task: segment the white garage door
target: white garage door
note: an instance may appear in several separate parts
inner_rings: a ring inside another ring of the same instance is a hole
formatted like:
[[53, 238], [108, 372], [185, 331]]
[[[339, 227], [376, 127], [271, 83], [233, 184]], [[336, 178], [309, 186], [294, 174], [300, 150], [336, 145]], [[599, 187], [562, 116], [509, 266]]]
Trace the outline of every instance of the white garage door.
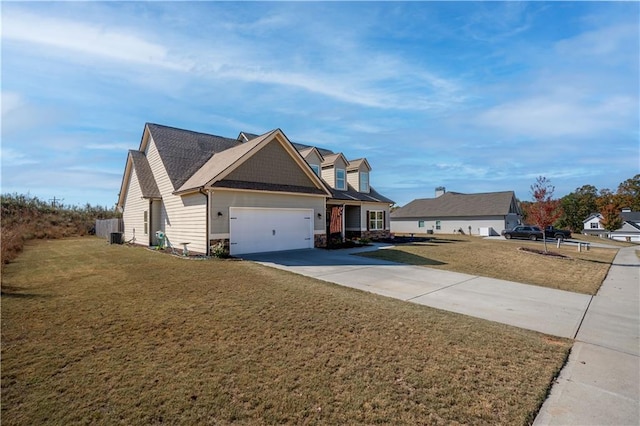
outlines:
[[310, 248], [314, 247], [313, 232], [313, 209], [250, 208], [230, 207], [230, 255]]

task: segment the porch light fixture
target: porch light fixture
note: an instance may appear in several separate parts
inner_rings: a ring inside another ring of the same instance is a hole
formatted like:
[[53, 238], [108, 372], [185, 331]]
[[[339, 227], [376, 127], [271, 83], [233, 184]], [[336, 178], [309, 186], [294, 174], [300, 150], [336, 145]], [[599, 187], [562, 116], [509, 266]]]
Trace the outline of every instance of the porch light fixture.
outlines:
[[219, 211], [218, 213], [217, 211], [217, 216], [220, 217], [224, 216], [223, 215], [223, 213]]
[[322, 218], [322, 214], [321, 213], [317, 213], [318, 219], [321, 219]]

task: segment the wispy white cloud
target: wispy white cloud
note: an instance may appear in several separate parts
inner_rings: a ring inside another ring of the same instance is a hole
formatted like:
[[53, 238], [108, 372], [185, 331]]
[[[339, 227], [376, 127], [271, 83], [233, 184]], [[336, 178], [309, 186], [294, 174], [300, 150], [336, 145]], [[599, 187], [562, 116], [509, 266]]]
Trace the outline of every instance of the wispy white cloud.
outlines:
[[538, 96], [504, 103], [489, 109], [479, 115], [477, 123], [484, 126], [491, 127], [514, 134], [534, 138], [594, 135], [609, 131], [627, 118], [637, 106], [637, 101], [630, 97], [618, 96], [600, 101], [588, 101], [576, 99], [565, 99], [553, 96]]
[[[399, 57], [388, 53], [372, 52], [352, 43], [348, 51], [343, 51], [339, 63], [341, 68], [326, 69], [326, 65], [315, 62], [286, 62], [283, 57], [284, 52], [276, 52], [277, 46], [272, 46], [255, 39], [248, 41], [238, 35], [220, 33], [220, 39], [212, 44], [195, 41], [191, 46], [181, 41], [166, 39], [160, 34], [141, 29], [103, 25], [87, 21], [71, 20], [12, 10], [10, 19], [4, 19], [2, 39], [55, 49], [40, 54], [56, 54], [73, 62], [91, 62], [92, 58], [132, 65], [156, 67], [208, 80], [232, 81], [273, 85], [312, 93], [350, 104], [383, 109], [412, 109], [435, 110], [446, 109], [464, 100], [461, 89], [454, 81], [422, 68], [417, 68]], [[284, 18], [274, 14], [265, 23], [264, 18], [247, 27], [262, 27], [282, 23]], [[317, 45], [321, 56], [334, 55]], [[163, 86], [167, 80], [154, 76]], [[265, 51], [274, 53], [269, 58]], [[67, 55], [70, 50], [76, 55]]]
[[12, 11], [9, 19], [3, 19], [2, 39], [8, 41], [23, 42], [55, 48], [65, 51], [70, 51], [94, 57], [100, 57], [110, 60], [146, 65], [178, 70], [187, 70], [191, 65], [180, 61], [176, 61], [177, 57], [170, 57], [168, 49], [161, 44], [149, 41], [138, 35], [130, 29], [110, 27], [94, 23], [87, 23], [17, 11]]
[[3, 167], [12, 166], [16, 166], [33, 165], [38, 164], [41, 162], [35, 159], [27, 153], [19, 151], [10, 147], [2, 146], [0, 149], [0, 159], [2, 162]]
[[1, 95], [1, 101], [2, 103], [1, 108], [1, 112], [3, 120], [5, 119], [5, 116], [23, 106], [25, 102], [23, 98], [19, 93], [11, 92], [7, 92], [3, 91]]
[[91, 143], [87, 145], [86, 144], [86, 148], [90, 150], [109, 151], [114, 151], [125, 152], [130, 149], [132, 149], [131, 143]]

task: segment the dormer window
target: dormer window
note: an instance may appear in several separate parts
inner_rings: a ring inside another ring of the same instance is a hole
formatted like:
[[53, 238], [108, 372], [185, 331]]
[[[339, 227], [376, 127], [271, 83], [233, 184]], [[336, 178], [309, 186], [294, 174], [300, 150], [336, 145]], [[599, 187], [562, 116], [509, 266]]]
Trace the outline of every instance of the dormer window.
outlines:
[[320, 166], [315, 164], [310, 164], [310, 166], [314, 172], [317, 176], [320, 176]]
[[369, 184], [369, 173], [367, 172], [360, 172], [359, 175], [359, 192], [367, 193], [370, 191]]
[[346, 173], [344, 169], [336, 169], [336, 180], [335, 185], [336, 189], [342, 190], [346, 190]]

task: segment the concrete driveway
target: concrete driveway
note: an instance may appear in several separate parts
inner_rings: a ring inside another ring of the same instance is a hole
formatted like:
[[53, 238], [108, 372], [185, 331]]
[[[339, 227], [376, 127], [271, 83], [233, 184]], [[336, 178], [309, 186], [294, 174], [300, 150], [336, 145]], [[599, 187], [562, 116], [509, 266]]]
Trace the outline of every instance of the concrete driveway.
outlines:
[[567, 338], [575, 337], [590, 302], [591, 296], [501, 280], [410, 265], [400, 264], [352, 255], [357, 252], [384, 248], [384, 245], [366, 249], [332, 250], [315, 249], [247, 255], [243, 257], [272, 267], [373, 293], [515, 326]]
[[[576, 339], [571, 354], [535, 420], [534, 425], [639, 425], [640, 420], [640, 260], [636, 255], [637, 246], [620, 250], [597, 296], [591, 296], [512, 282], [383, 261], [350, 255], [363, 249], [331, 251], [319, 249], [251, 255], [244, 257], [266, 265], [334, 283], [378, 294], [562, 337]], [[382, 245], [372, 249], [385, 249]]]

